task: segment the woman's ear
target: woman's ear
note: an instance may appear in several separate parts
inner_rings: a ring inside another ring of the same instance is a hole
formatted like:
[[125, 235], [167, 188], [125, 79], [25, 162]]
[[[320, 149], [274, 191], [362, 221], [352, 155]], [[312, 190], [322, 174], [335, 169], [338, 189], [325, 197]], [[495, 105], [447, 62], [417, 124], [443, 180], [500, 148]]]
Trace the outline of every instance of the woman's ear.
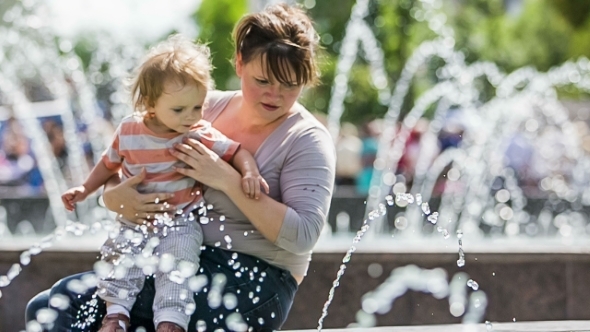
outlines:
[[239, 52], [236, 56], [235, 65], [236, 70], [236, 74], [240, 79], [242, 75], [243, 65], [242, 58], [240, 53]]

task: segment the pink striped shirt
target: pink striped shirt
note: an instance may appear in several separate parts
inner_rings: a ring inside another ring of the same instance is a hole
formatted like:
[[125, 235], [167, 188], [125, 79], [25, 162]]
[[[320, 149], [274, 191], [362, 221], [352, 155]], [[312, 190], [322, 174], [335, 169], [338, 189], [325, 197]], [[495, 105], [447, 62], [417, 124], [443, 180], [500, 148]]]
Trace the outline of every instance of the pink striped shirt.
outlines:
[[131, 115], [123, 119], [117, 129], [112, 143], [103, 154], [102, 159], [107, 168], [121, 170], [123, 180], [139, 174], [144, 167], [147, 174], [145, 179], [137, 188], [139, 192], [144, 193], [163, 192], [174, 193], [174, 197], [167, 202], [175, 205], [186, 213], [195, 208], [189, 204], [196, 203], [202, 199], [202, 191], [200, 183], [175, 171], [174, 167], [186, 167], [184, 163], [176, 159], [169, 151], [175, 143], [181, 143], [184, 137], [190, 137], [198, 140], [225, 160], [229, 162], [240, 146], [237, 142], [230, 140], [217, 130], [213, 128], [209, 122], [202, 120], [195, 124], [187, 134], [173, 133], [159, 134], [155, 133], [144, 124], [141, 116]]

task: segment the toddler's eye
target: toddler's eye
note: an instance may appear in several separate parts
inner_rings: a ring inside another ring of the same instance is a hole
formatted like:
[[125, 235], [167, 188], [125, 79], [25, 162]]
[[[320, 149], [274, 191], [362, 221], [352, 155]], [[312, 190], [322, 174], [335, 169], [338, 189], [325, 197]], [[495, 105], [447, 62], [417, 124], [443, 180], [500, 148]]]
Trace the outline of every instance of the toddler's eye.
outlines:
[[177, 113], [181, 113], [182, 111], [182, 109], [173, 109], [173, 111]]

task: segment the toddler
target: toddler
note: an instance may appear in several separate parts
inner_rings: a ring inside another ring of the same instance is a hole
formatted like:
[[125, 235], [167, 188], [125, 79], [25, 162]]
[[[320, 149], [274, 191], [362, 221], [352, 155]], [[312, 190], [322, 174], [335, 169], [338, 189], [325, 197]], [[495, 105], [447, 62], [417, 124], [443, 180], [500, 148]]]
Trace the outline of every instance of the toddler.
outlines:
[[[155, 227], [151, 230], [145, 225], [139, 226], [118, 216], [121, 228], [117, 236], [107, 240], [101, 249], [102, 259], [114, 267], [108, 276], [99, 280], [98, 295], [107, 303], [107, 314], [104, 318], [99, 332], [126, 332], [130, 324], [129, 313], [139, 292], [142, 288], [146, 274], [155, 276], [156, 295], [153, 306], [155, 326], [158, 332], [187, 331], [190, 315], [195, 309], [193, 295], [187, 284], [187, 279], [196, 273], [199, 263], [199, 255], [203, 237], [198, 218], [190, 212], [204, 206], [201, 186], [193, 179], [182, 175], [174, 170], [184, 165], [169, 153], [172, 147], [187, 137], [195, 138], [231, 164], [242, 174], [242, 186], [247, 195], [253, 198], [262, 188], [268, 193], [268, 185], [260, 175], [252, 155], [235, 142], [226, 137], [201, 118], [207, 92], [212, 86], [210, 54], [207, 46], [195, 44], [176, 34], [152, 49], [135, 73], [131, 90], [135, 112], [121, 121], [113, 140], [82, 186], [70, 189], [61, 196], [67, 210], [73, 210], [76, 202], [80, 202], [104, 185], [110, 177], [120, 171], [124, 179], [146, 172], [145, 180], [137, 187], [142, 193], [157, 192], [167, 192], [175, 194], [168, 202], [177, 207], [177, 214], [172, 216], [164, 214], [154, 220]], [[160, 269], [154, 271], [134, 260], [144, 250], [160, 257]], [[175, 262], [166, 268], [164, 262]]]

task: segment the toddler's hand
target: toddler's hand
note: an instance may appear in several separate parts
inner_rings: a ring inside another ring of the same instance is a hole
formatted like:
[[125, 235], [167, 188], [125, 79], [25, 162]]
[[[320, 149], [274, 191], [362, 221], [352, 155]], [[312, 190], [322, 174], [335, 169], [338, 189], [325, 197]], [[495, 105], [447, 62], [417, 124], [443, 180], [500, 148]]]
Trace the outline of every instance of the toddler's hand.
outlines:
[[261, 186], [267, 195], [269, 192], [269, 187], [267, 183], [263, 177], [259, 174], [255, 174], [248, 172], [242, 177], [242, 188], [245, 194], [250, 198], [259, 199], [261, 190]]
[[85, 200], [88, 195], [84, 186], [78, 186], [80, 187], [75, 187], [68, 190], [61, 196], [63, 204], [68, 211], [73, 211], [75, 207], [75, 203]]

